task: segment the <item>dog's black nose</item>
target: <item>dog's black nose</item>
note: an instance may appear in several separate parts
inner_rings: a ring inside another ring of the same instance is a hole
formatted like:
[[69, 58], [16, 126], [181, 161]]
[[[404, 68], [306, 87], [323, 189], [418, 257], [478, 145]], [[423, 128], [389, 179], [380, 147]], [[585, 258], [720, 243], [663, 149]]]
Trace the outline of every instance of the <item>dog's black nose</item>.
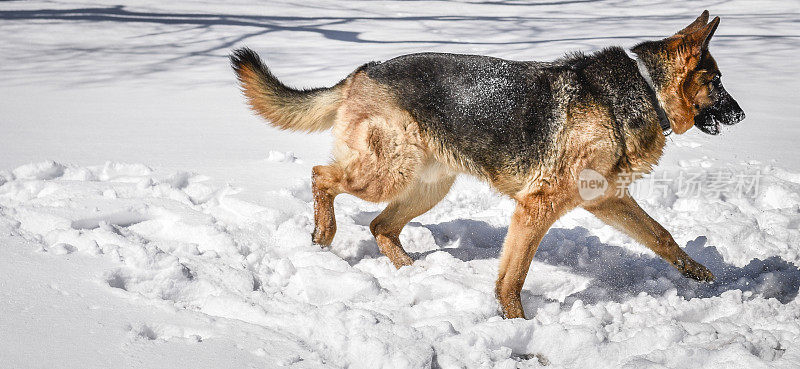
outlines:
[[746, 115], [744, 111], [740, 107], [736, 101], [732, 100], [730, 106], [725, 118], [728, 119], [721, 119], [722, 123], [729, 125], [737, 124], [738, 123], [745, 119]]

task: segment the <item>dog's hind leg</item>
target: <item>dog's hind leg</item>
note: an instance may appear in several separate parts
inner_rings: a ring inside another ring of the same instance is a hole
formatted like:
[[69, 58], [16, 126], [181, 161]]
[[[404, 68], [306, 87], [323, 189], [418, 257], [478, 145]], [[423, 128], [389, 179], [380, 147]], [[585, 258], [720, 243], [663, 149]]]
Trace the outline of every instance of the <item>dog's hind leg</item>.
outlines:
[[312, 170], [312, 190], [314, 201], [314, 215], [315, 227], [312, 236], [313, 243], [323, 246], [329, 246], [331, 243], [336, 232], [336, 224], [334, 212], [334, 200], [335, 196], [341, 193], [339, 182], [342, 176], [340, 168], [334, 164], [326, 166], [315, 166]]
[[[356, 73], [353, 77], [345, 99], [338, 111], [333, 129], [334, 140], [333, 161], [330, 165], [314, 167], [313, 191], [315, 198], [315, 229], [313, 238], [318, 244], [327, 245], [331, 243], [336, 227], [333, 212], [333, 199], [337, 194], [346, 193], [371, 202], [390, 202], [389, 206], [373, 223], [371, 228], [377, 239], [380, 247], [396, 266], [410, 264], [410, 260], [397, 241], [400, 229], [411, 219], [429, 209], [443, 197], [452, 182], [453, 173], [433, 160], [427, 142], [421, 135], [419, 126], [410, 113], [396, 105], [395, 99], [386, 87], [375, 82], [362, 73]], [[441, 181], [445, 184], [427, 185]]]
[[410, 265], [414, 262], [405, 251], [400, 243], [399, 236], [402, 229], [409, 221], [433, 208], [448, 192], [454, 182], [455, 176], [451, 174], [447, 174], [431, 182], [426, 182], [424, 178], [409, 186], [407, 190], [400, 196], [392, 201], [370, 224], [370, 228], [382, 253], [388, 257], [395, 267], [399, 268], [405, 265]]

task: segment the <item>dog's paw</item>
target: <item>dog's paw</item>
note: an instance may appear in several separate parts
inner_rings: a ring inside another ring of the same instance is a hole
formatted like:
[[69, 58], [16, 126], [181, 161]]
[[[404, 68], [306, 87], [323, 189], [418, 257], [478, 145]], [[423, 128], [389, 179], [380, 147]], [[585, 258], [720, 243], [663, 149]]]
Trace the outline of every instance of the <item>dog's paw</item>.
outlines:
[[673, 265], [685, 276], [699, 281], [706, 282], [713, 282], [715, 279], [714, 275], [706, 267], [690, 258], [683, 259], [678, 259]]
[[521, 360], [526, 361], [536, 359], [538, 362], [540, 366], [546, 366], [551, 365], [549, 361], [544, 355], [540, 353], [534, 354], [522, 354], [516, 355], [512, 353], [512, 358], [516, 357], [517, 358]]
[[396, 268], [399, 269], [404, 266], [408, 266], [412, 265], [414, 261], [411, 257], [404, 253], [399, 255], [398, 255], [393, 258], [390, 258], [391, 261]]
[[336, 231], [335, 226], [334, 228], [328, 227], [322, 228], [316, 226], [312, 234], [312, 242], [323, 247], [327, 247], [331, 244]]

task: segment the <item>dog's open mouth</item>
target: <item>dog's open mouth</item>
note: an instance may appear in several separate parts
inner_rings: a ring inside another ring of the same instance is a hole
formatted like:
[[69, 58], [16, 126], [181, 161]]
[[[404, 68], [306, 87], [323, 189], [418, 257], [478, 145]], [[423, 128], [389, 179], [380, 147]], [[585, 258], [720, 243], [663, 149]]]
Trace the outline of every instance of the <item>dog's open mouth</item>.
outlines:
[[720, 108], [717, 106], [713, 106], [703, 110], [695, 118], [695, 126], [705, 133], [713, 135], [717, 135], [721, 132], [720, 128], [722, 124], [727, 125], [733, 125], [742, 121], [745, 117], [745, 113], [737, 106], [730, 108]]
[[705, 133], [712, 135], [718, 135], [721, 131], [720, 126], [721, 126], [719, 122], [714, 120], [710, 121], [706, 121], [698, 122], [698, 119], [695, 119], [695, 126]]

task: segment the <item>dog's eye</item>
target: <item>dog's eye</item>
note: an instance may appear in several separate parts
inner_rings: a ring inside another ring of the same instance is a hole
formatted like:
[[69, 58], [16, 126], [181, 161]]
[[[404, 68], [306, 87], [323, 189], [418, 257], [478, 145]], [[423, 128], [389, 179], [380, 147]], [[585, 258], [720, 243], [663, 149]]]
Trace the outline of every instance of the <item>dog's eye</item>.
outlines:
[[710, 86], [710, 87], [719, 85], [720, 81], [720, 76], [721, 75], [717, 74], [706, 84]]

